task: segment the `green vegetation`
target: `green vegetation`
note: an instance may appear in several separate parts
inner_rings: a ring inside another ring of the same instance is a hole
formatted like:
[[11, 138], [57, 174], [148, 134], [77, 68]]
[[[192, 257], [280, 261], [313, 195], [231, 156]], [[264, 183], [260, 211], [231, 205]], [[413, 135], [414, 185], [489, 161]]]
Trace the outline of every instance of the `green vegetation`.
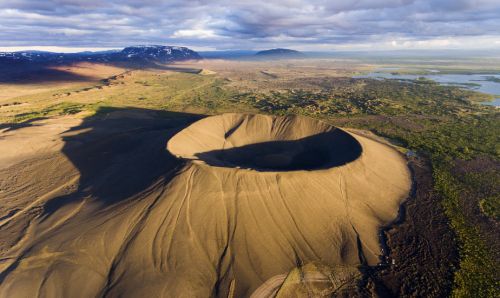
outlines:
[[39, 111], [33, 111], [24, 113], [16, 114], [12, 122], [17, 123], [28, 121], [32, 121], [34, 119], [51, 117], [52, 116], [60, 116], [65, 115], [76, 114], [84, 110], [85, 106], [84, 104], [73, 103], [69, 102], [64, 102], [56, 104], [47, 107]]
[[500, 199], [497, 195], [493, 197], [488, 197], [480, 200], [480, 207], [482, 212], [483, 212], [490, 217], [495, 219], [496, 221], [500, 220]]
[[83, 111], [82, 117], [89, 117], [98, 116], [109, 113], [113, 111], [117, 110], [117, 108], [112, 106], [107, 105], [103, 102], [90, 103], [86, 104], [71, 102], [62, 102], [47, 107], [39, 111], [33, 111], [25, 113], [17, 114], [11, 123], [19, 123], [52, 117], [77, 114]]
[[308, 92], [300, 90], [290, 90], [265, 94], [243, 94], [232, 100], [240, 100], [264, 112], [276, 114], [301, 114], [319, 117], [338, 125], [368, 129], [380, 135], [396, 140], [404, 146], [430, 158], [432, 162], [436, 189], [443, 197], [443, 203], [448, 217], [461, 245], [460, 254], [460, 268], [456, 273], [453, 297], [498, 297], [500, 285], [496, 273], [498, 262], [494, 257], [494, 243], [487, 225], [476, 224], [482, 220], [499, 220], [499, 191], [498, 187], [500, 179], [498, 169], [480, 169], [474, 173], [458, 174], [454, 169], [459, 162], [472, 163], [478, 158], [489, 157], [488, 162], [500, 166], [500, 114], [493, 108], [485, 107], [471, 103], [479, 95], [458, 88], [439, 85], [427, 80], [420, 80], [416, 83], [385, 81], [360, 80], [355, 82], [335, 81], [330, 85], [325, 82], [319, 82], [323, 89], [318, 92]]
[[484, 109], [471, 104], [470, 101], [485, 101], [491, 99], [490, 96], [479, 93], [450, 86], [442, 86], [430, 80], [418, 80], [414, 82], [400, 82], [392, 80], [379, 81], [375, 80], [360, 80], [354, 81], [342, 79], [333, 79], [329, 82], [322, 80], [312, 82], [322, 89], [318, 91], [290, 90], [271, 92], [267, 94], [260, 94], [250, 93], [240, 94], [232, 98], [233, 102], [242, 102], [252, 106], [257, 109], [268, 113], [281, 114], [299, 113], [311, 116], [334, 117], [341, 115], [350, 116], [367, 115], [386, 115], [390, 116], [403, 115], [422, 115], [431, 116], [460, 115], [466, 113], [483, 113]]
[[464, 211], [464, 206], [460, 194], [463, 190], [464, 186], [459, 183], [450, 173], [446, 165], [442, 165], [438, 161], [434, 168], [435, 188], [446, 198], [443, 202], [448, 216], [451, 220], [451, 224], [461, 241], [460, 259], [460, 268], [455, 274], [455, 288], [452, 294], [455, 297], [498, 297], [500, 284], [497, 279], [497, 267], [486, 242], [480, 236], [482, 231], [476, 226], [471, 223]]
[[500, 220], [500, 195], [499, 191], [500, 185], [500, 172], [498, 168], [492, 169], [485, 168], [479, 172], [473, 171], [466, 172], [459, 176], [460, 182], [469, 186], [470, 192], [474, 192], [480, 196], [479, 202], [480, 210], [489, 217], [497, 221]]

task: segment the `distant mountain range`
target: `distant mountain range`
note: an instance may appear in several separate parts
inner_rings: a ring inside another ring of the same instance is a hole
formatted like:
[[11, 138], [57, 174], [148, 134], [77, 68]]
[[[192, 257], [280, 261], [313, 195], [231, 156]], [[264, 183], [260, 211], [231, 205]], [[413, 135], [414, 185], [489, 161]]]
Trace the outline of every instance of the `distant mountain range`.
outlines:
[[169, 63], [177, 61], [203, 59], [198, 53], [188, 48], [183, 47], [152, 45], [146, 46], [135, 46], [127, 47], [122, 50], [118, 50], [94, 52], [64, 53], [60, 53], [37, 51], [5, 52], [0, 52], [0, 64], [61, 64], [88, 61], [89, 62], [114, 63], [119, 62], [140, 64], [157, 63]]
[[197, 60], [205, 58], [240, 59], [246, 60], [261, 59], [270, 59], [303, 58], [307, 57], [304, 53], [294, 50], [281, 48], [259, 51], [242, 50], [202, 52], [201, 55], [195, 51], [185, 47], [154, 45], [147, 45], [145, 46], [133, 46], [127, 47], [122, 50], [99, 51], [95, 52], [62, 53], [37, 51], [0, 52], [0, 66], [30, 65], [34, 66], [39, 65], [46, 65], [69, 64], [79, 62], [115, 63], [132, 65], [138, 67], [156, 64], [166, 64], [178, 61], [189, 60]]
[[86, 61], [91, 62], [127, 64], [138, 67], [157, 63], [162, 64], [185, 60], [214, 59], [255, 60], [298, 58], [360, 58], [369, 59], [392, 58], [424, 58], [428, 59], [433, 58], [490, 57], [499, 57], [498, 51], [486, 50], [477, 51], [465, 50], [410, 50], [388, 51], [353, 51], [305, 52], [281, 48], [260, 51], [248, 50], [237, 50], [207, 51], [197, 52], [185, 47], [153, 45], [133, 46], [127, 47], [122, 50], [117, 50], [90, 52], [90, 51], [75, 53], [61, 53], [38, 51], [0, 52], [0, 67], [12, 67], [16, 66], [66, 64]]

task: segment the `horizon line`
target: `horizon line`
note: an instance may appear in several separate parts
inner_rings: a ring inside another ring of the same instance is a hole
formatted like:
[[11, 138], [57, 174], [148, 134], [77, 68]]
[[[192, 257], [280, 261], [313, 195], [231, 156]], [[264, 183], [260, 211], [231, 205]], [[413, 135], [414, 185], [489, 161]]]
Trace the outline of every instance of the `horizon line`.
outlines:
[[[120, 47], [83, 47], [49, 46], [0, 46], [0, 52], [13, 52], [36, 51], [41, 51], [57, 53], [69, 53], [94, 52], [116, 50], [121, 50], [126, 47], [135, 46], [152, 46], [156, 45], [163, 46], [178, 46], [176, 45], [163, 45], [150, 43], [152, 44], [137, 44]], [[494, 48], [478, 49], [457, 48], [435, 49], [410, 48], [392, 49], [365, 49], [352, 49], [308, 50], [297, 50], [297, 51], [309, 53], [328, 53], [351, 52], [412, 52], [410, 51], [419, 52], [448, 52], [453, 51], [476, 52], [494, 51], [498, 49]], [[186, 47], [199, 52], [219, 52], [242, 51], [257, 52], [265, 49], [216, 49], [202, 47], [179, 45], [179, 47]], [[284, 49], [290, 49], [295, 50], [292, 46]], [[277, 48], [270, 47], [266, 49], [277, 49]]]

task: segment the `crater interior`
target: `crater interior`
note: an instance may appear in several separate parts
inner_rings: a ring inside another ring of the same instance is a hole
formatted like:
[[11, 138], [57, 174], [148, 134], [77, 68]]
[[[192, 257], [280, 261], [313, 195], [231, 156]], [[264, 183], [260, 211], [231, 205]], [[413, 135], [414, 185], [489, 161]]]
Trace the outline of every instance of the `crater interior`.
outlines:
[[236, 168], [245, 168], [260, 171], [290, 171], [324, 169], [346, 164], [356, 159], [361, 155], [362, 147], [356, 139], [344, 131], [317, 120], [300, 117], [279, 117], [259, 115], [235, 114], [223, 114], [202, 119], [180, 132], [170, 140], [167, 146], [171, 153], [182, 158], [199, 161], [212, 166]]

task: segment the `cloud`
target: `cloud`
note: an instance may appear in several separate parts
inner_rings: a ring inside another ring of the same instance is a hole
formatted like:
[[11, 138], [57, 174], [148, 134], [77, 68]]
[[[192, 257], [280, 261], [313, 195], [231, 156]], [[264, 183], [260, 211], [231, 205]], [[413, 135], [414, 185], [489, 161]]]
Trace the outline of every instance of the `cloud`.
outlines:
[[183, 38], [187, 37], [196, 38], [208, 38], [215, 37], [214, 31], [210, 30], [202, 29], [185, 29], [181, 30], [176, 30], [172, 36], [174, 38]]
[[175, 44], [199, 47], [215, 47], [219, 49], [259, 49], [277, 46], [304, 49], [371, 48], [424, 48], [499, 47], [495, 41], [485, 44], [470, 42], [475, 38], [479, 40], [499, 40], [500, 16], [500, 0], [360, 0], [356, 1], [306, 0], [256, 0], [252, 1], [234, 0], [114, 0], [11, 0], [0, 2], [0, 46], [118, 47], [139, 43]]

